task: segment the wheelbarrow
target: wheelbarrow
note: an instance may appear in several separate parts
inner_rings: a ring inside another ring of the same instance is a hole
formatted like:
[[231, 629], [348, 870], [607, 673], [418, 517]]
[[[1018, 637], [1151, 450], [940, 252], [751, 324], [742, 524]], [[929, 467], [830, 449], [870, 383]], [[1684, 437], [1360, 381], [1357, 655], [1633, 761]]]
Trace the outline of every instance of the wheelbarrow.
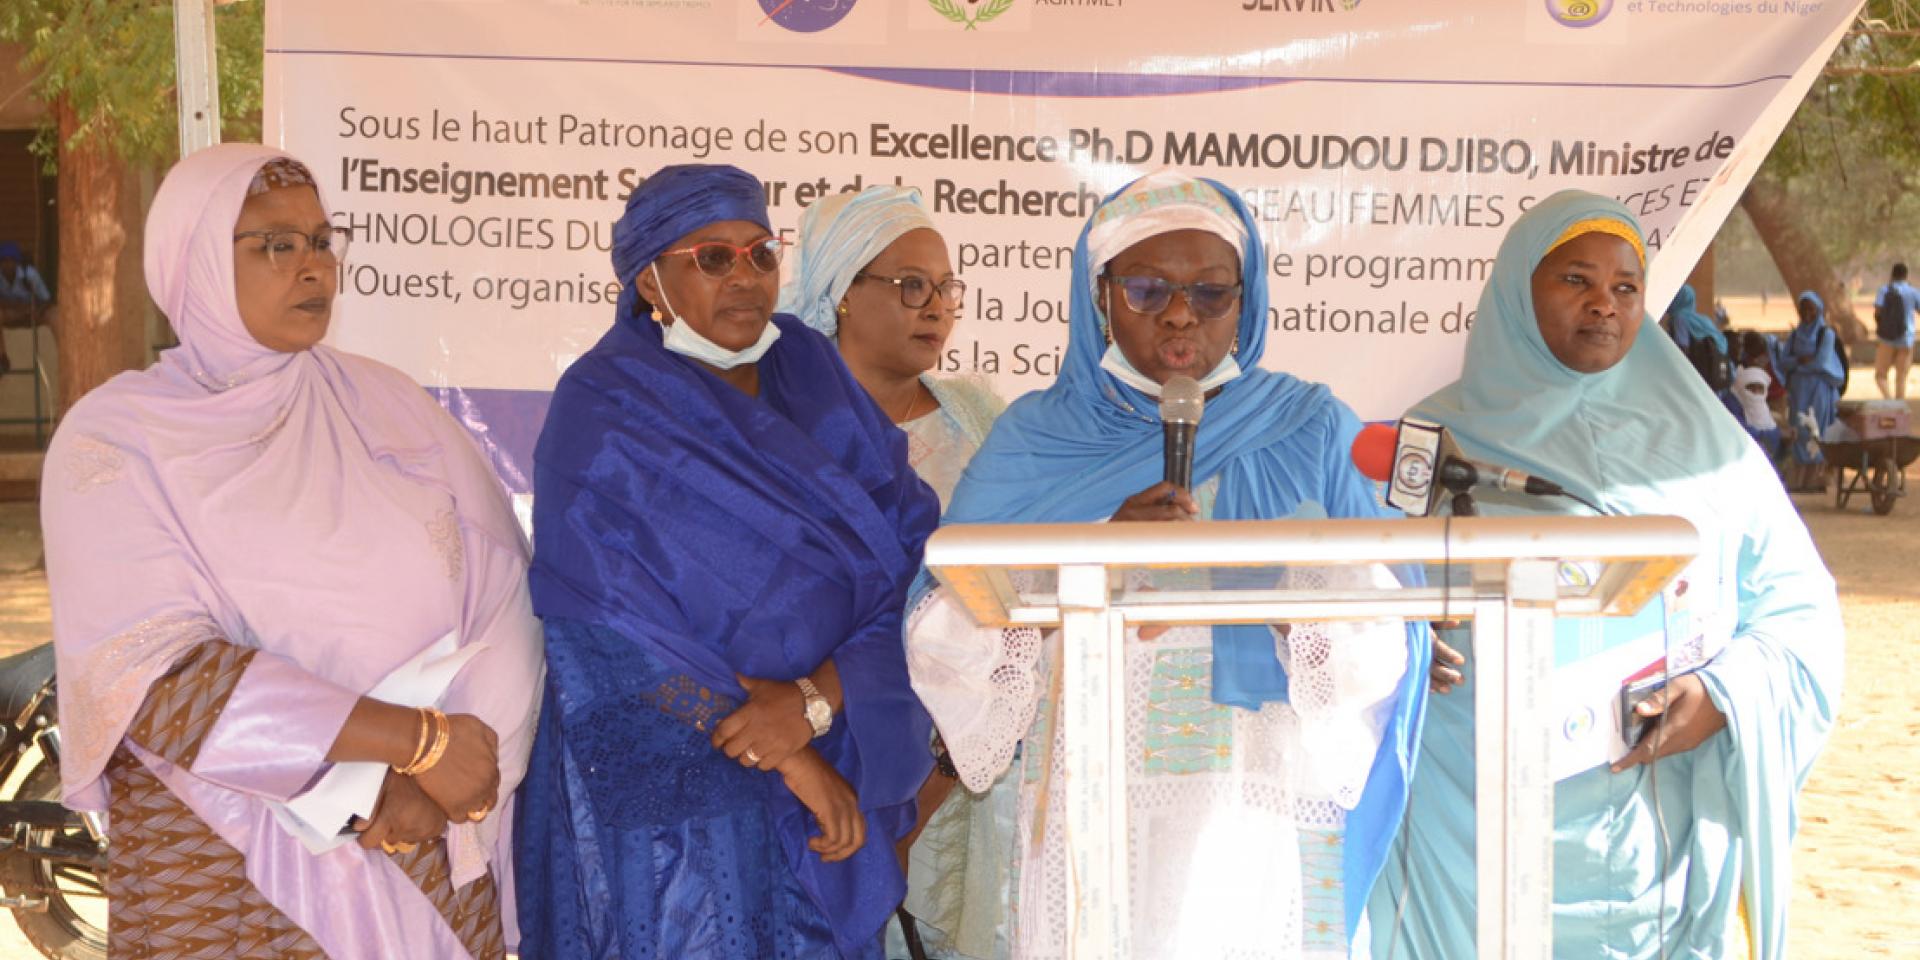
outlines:
[[1852, 495], [1858, 492], [1868, 495], [1873, 511], [1879, 515], [1890, 515], [1898, 498], [1905, 495], [1905, 468], [1920, 458], [1920, 437], [1896, 437], [1860, 440], [1820, 441], [1823, 456], [1835, 473], [1836, 509], [1845, 509]]

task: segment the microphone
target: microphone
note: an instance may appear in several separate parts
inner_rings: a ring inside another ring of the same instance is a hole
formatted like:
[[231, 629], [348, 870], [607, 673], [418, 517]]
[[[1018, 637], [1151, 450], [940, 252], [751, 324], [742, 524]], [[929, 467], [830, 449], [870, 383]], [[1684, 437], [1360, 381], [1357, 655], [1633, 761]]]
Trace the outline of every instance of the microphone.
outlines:
[[1195, 437], [1204, 407], [1204, 392], [1198, 382], [1188, 376], [1174, 376], [1162, 386], [1158, 410], [1163, 423], [1164, 441], [1164, 462], [1163, 479], [1182, 489], [1191, 490]]
[[1477, 486], [1533, 496], [1566, 496], [1565, 490], [1554, 482], [1511, 468], [1476, 460], [1463, 455], [1444, 426], [1423, 421], [1405, 419], [1396, 426], [1381, 424], [1364, 427], [1353, 443], [1351, 453], [1356, 468], [1371, 479], [1389, 483], [1387, 503], [1417, 517], [1431, 515], [1438, 504], [1440, 490], [1461, 494]]

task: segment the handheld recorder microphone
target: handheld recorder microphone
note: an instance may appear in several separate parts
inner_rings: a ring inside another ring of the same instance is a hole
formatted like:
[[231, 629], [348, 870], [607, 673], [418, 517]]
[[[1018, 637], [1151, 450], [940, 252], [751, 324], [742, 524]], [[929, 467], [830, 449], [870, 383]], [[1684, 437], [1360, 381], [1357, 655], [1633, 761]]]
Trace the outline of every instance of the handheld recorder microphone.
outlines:
[[1185, 490], [1191, 490], [1195, 436], [1204, 408], [1204, 391], [1192, 377], [1174, 376], [1163, 385], [1160, 397], [1159, 410], [1164, 432], [1164, 464], [1163, 479]]

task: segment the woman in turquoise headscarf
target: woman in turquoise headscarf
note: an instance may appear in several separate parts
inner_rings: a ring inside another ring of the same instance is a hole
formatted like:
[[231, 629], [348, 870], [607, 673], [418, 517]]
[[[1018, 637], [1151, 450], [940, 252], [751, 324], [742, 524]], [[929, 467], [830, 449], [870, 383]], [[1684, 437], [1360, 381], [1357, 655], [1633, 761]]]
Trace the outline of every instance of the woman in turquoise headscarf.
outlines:
[[[1738, 429], [1643, 310], [1644, 242], [1632, 215], [1612, 200], [1571, 190], [1544, 200], [1516, 222], [1499, 252], [1469, 340], [1462, 378], [1419, 404], [1411, 414], [1448, 425], [1469, 456], [1510, 465], [1556, 481], [1606, 514], [1679, 514], [1700, 530], [1703, 551], [1663, 598], [1669, 625], [1691, 642], [1667, 650], [1671, 670], [1704, 660], [1639, 712], [1654, 731], [1617, 762], [1563, 779], [1555, 793], [1554, 954], [1571, 958], [1723, 957], [1742, 945], [1758, 960], [1783, 956], [1797, 795], [1832, 725], [1841, 686], [1843, 640], [1834, 585], [1761, 451]], [[1473, 956], [1475, 938], [1473, 704], [1470, 639], [1450, 634], [1435, 658], [1433, 698], [1422, 737], [1412, 816], [1373, 899], [1374, 956], [1419, 959]], [[1573, 499], [1534, 499], [1493, 492], [1479, 504], [1489, 516], [1592, 512]]]
[[[833, 340], [850, 373], [907, 436], [909, 464], [945, 504], [1005, 404], [982, 379], [933, 376], [967, 288], [954, 274], [945, 241], [927, 214], [918, 188], [877, 184], [859, 192], [835, 194], [813, 203], [802, 218], [797, 249], [798, 266], [777, 307]], [[1013, 848], [1015, 785], [1005, 776], [986, 792], [952, 791], [958, 781], [949, 764], [941, 764], [920, 788], [917, 828], [898, 843], [908, 874], [908, 891], [899, 922], [889, 926], [889, 957], [934, 956], [950, 960], [996, 956], [1004, 950], [1006, 907], [1004, 891]]]
[[1795, 435], [1792, 445], [1794, 472], [1789, 481], [1795, 490], [1817, 492], [1825, 489], [1820, 474], [1824, 461], [1818, 441], [1837, 416], [1837, 406], [1846, 373], [1835, 345], [1836, 333], [1825, 321], [1823, 299], [1814, 291], [1805, 291], [1795, 300], [1800, 322], [1784, 343], [1782, 371], [1787, 380], [1789, 421]]
[[1685, 351], [1694, 340], [1703, 339], [1712, 341], [1723, 354], [1729, 353], [1725, 335], [1714, 319], [1696, 310], [1697, 296], [1691, 285], [1682, 284], [1668, 309], [1667, 314], [1675, 342]]
[[[1346, 954], [1399, 819], [1430, 647], [1424, 627], [1390, 621], [1296, 625], [1284, 633], [1263, 625], [1131, 630], [1127, 639], [1128, 804], [1135, 960], [1228, 956], [1253, 959]], [[1256, 221], [1235, 194], [1218, 184], [1170, 173], [1146, 176], [1106, 200], [1082, 232], [1074, 260], [1067, 353], [1055, 384], [1012, 403], [965, 472], [944, 520], [950, 523], [1181, 521], [1379, 516], [1373, 486], [1353, 468], [1348, 451], [1361, 423], [1326, 387], [1258, 367], [1267, 332], [1267, 261]], [[1019, 786], [1019, 849], [1012, 884], [1012, 957], [1064, 957], [1074, 879], [1068, 867], [1052, 684], [1060, 654], [1057, 634], [978, 627], [954, 599], [922, 577], [907, 625], [908, 658], [915, 689], [934, 717], [964, 784], [977, 791], [1010, 768]], [[1211, 392], [1198, 433], [1191, 492], [1161, 482], [1163, 433], [1155, 398], [1175, 375], [1190, 376]], [[1349, 571], [1368, 584], [1392, 576], [1382, 569]], [[1327, 588], [1352, 585], [1330, 570]], [[1143, 576], [1137, 587], [1170, 586]]]

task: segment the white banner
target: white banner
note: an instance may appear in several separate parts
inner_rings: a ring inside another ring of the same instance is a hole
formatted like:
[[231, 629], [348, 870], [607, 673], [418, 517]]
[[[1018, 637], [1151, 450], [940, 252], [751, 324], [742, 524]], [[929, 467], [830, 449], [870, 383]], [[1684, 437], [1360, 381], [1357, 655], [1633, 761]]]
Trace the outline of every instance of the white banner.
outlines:
[[525, 457], [556, 376], [607, 329], [618, 288], [607, 255], [611, 226], [633, 184], [663, 164], [696, 161], [736, 163], [765, 181], [775, 227], [790, 237], [804, 208], [821, 195], [884, 180], [921, 187], [970, 291], [941, 370], [990, 375], [1007, 397], [1047, 384], [1064, 352], [1068, 269], [1077, 232], [1099, 198], [1138, 174], [1169, 166], [1217, 179], [1242, 192], [1264, 224], [1272, 302], [1266, 364], [1329, 385], [1365, 418], [1389, 418], [1454, 376], [1484, 277], [1507, 226], [1534, 201], [1569, 186], [1617, 196], [1641, 217], [1657, 254], [1646, 301], [1664, 306], [1723, 220], [1855, 13], [1854, 0], [1075, 0], [274, 0], [268, 7], [265, 116], [268, 137], [308, 162], [323, 181], [337, 223], [356, 232], [330, 343], [391, 362], [442, 394], [490, 443], [509, 484], [524, 490]]

